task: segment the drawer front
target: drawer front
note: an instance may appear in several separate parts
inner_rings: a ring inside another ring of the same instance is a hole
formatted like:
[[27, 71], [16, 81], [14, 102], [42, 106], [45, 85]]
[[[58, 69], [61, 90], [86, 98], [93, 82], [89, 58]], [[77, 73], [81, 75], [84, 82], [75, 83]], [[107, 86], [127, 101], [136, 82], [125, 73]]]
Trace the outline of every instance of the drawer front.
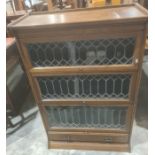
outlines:
[[70, 133], [52, 132], [54, 133], [48, 134], [49, 140], [54, 141], [58, 141], [75, 142], [91, 142], [89, 143], [93, 142], [108, 143], [127, 143], [128, 141], [128, 135], [126, 134], [109, 134], [93, 133], [84, 133], [80, 132], [78, 133], [74, 133], [70, 134]]
[[45, 109], [47, 117], [49, 129], [53, 129], [57, 128], [62, 129], [101, 129], [104, 131], [104, 129], [113, 130], [127, 130], [128, 126], [127, 122], [128, 114], [128, 107], [114, 106], [46, 106]]
[[114, 99], [128, 99], [130, 90], [131, 82], [131, 78], [133, 77], [129, 74], [109, 74], [107, 75], [92, 75], [62, 76], [42, 77], [38, 77], [37, 79], [42, 99], [52, 99], [77, 98], [93, 98]]
[[134, 37], [128, 37], [126, 38], [118, 38], [91, 40], [72, 41], [70, 42], [56, 42], [34, 43], [30, 43], [26, 45], [32, 66], [34, 67], [51, 66], [69, 66], [90, 65], [101, 65], [122, 64], [132, 64], [134, 55], [135, 46], [136, 38]]

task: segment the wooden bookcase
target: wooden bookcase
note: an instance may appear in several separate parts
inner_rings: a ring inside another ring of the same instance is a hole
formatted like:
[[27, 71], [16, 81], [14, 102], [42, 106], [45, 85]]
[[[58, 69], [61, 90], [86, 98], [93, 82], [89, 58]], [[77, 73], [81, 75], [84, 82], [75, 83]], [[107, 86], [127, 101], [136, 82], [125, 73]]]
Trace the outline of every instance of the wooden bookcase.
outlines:
[[130, 140], [135, 112], [136, 106], [136, 101], [139, 87], [146, 35], [147, 33], [147, 12], [144, 8], [137, 4], [129, 4], [131, 5], [114, 6], [99, 8], [95, 8], [72, 10], [60, 12], [34, 13], [29, 14], [9, 25], [9, 30], [15, 35], [23, 62], [28, 76], [35, 99], [38, 104], [42, 118], [48, 137], [48, 148], [54, 148], [77, 149], [120, 151], [130, 151]]

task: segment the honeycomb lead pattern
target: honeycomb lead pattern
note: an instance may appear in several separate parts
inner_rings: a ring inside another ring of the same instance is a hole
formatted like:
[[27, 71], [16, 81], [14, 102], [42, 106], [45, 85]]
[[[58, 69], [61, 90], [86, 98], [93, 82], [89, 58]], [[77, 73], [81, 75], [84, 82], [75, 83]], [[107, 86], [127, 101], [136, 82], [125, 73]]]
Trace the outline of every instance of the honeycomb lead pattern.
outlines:
[[49, 42], [43, 43], [27, 44], [28, 51], [33, 66], [37, 67], [42, 66], [53, 66], [74, 65], [92, 65], [113, 64], [131, 64], [132, 62], [135, 43], [135, 39], [134, 37], [130, 37], [128, 38], [104, 39], [96, 40], [89, 40], [65, 42]]
[[[79, 65], [112, 64], [128, 64], [132, 63], [133, 52], [134, 50], [135, 38], [128, 38], [120, 39], [122, 38], [116, 39], [103, 39], [99, 40], [79, 41], [68, 42], [58, 43], [46, 43], [28, 44], [28, 49], [31, 60], [33, 66], [50, 66], [73, 65]], [[129, 87], [131, 78], [131, 76], [126, 74], [120, 74], [114, 75], [95, 75], [73, 76], [42, 77], [37, 78], [40, 87], [41, 93], [43, 99], [54, 98], [120, 98], [128, 98]], [[48, 117], [49, 124], [51, 127], [68, 128], [66, 127], [75, 128], [80, 127], [97, 128], [119, 128], [124, 129], [126, 126], [126, 118], [127, 108], [121, 107], [91, 107], [87, 106], [77, 107], [55, 107], [49, 106], [51, 107], [46, 107], [46, 111], [49, 116]]]
[[58, 107], [60, 106], [55, 107], [49, 106], [51, 107], [46, 107], [46, 113], [47, 111], [49, 125], [50, 127], [69, 128], [106, 128], [125, 129], [126, 127], [126, 121], [127, 107], [105, 107], [99, 106], [101, 107], [83, 106], [74, 106]]
[[128, 98], [129, 87], [131, 78], [131, 75], [125, 74], [110, 74], [108, 75], [86, 75], [78, 76], [80, 75], [74, 76], [63, 76], [43, 77], [39, 77], [37, 78], [40, 88], [41, 94], [43, 99], [54, 98], [104, 98]]

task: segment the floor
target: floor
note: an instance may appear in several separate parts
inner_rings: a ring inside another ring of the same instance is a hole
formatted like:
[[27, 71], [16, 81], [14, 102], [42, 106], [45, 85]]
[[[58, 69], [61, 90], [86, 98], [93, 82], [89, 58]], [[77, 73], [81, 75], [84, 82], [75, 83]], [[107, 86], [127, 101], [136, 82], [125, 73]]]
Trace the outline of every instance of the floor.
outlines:
[[[147, 114], [148, 106], [147, 94], [148, 92], [147, 88], [148, 72], [148, 59], [146, 55], [144, 58], [142, 77], [139, 96], [138, 97], [138, 103], [137, 108], [136, 117], [133, 128], [133, 132], [131, 140], [132, 148], [132, 152], [130, 153], [121, 153], [111, 152], [97, 151], [99, 152], [92, 151], [88, 151], [66, 150], [54, 150], [56, 149], [48, 150], [47, 147], [47, 138], [43, 126], [40, 115], [36, 106], [33, 106], [33, 108], [30, 108], [31, 102], [35, 101], [31, 100], [32, 96], [30, 95], [26, 102], [27, 102], [26, 107], [22, 108], [25, 109], [29, 106], [28, 111], [25, 112], [23, 109], [23, 114], [26, 119], [29, 116], [33, 115], [32, 119], [23, 124], [18, 126], [17, 129], [8, 129], [7, 132], [7, 155], [96, 155], [94, 154], [101, 155], [147, 155], [148, 147], [147, 143], [148, 139], [147, 137], [148, 131], [147, 132], [148, 122], [147, 124], [148, 120]], [[17, 121], [21, 119], [18, 115], [15, 119], [15, 121]]]

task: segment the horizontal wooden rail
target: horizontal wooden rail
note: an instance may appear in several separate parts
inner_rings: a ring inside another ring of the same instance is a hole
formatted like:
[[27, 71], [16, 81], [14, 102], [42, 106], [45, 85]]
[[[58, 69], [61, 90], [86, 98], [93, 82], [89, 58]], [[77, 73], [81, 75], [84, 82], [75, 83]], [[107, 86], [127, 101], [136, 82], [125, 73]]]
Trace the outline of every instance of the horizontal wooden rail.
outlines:
[[34, 76], [49, 76], [64, 75], [68, 75], [68, 74], [72, 75], [95, 74], [100, 74], [105, 73], [109, 74], [114, 73], [130, 73], [138, 71], [136, 70], [138, 69], [136, 65], [131, 64], [129, 65], [104, 65], [86, 66], [70, 66], [52, 67], [36, 67], [31, 69], [30, 71], [33, 77]]
[[129, 100], [127, 99], [43, 99], [42, 101], [42, 105], [45, 106], [71, 106], [69, 105], [76, 106], [87, 106], [89, 105], [94, 106], [92, 105], [97, 106], [101, 105], [108, 106], [127, 106], [131, 104]]
[[85, 128], [87, 127], [83, 128], [64, 128], [52, 127], [50, 128], [49, 126], [48, 131], [48, 133], [53, 132], [77, 132], [75, 133], [79, 132], [83, 132], [88, 133], [88, 132], [95, 133], [116, 133], [114, 134], [119, 133], [124, 134], [128, 134], [128, 128], [123, 129], [109, 128], [103, 128], [105, 129], [101, 128]]
[[107, 136], [111, 136], [115, 137], [120, 136], [128, 136], [128, 134], [124, 133], [115, 133], [111, 132], [111, 133], [97, 132], [93, 132], [92, 134], [91, 130], [89, 130], [85, 131], [81, 132], [83, 131], [76, 132], [72, 132], [68, 131], [64, 132], [66, 131], [48, 131], [48, 134], [51, 135], [57, 134], [58, 135], [65, 135], [63, 134], [67, 135], [65, 134], [70, 135], [94, 135], [98, 136], [96, 135]]

